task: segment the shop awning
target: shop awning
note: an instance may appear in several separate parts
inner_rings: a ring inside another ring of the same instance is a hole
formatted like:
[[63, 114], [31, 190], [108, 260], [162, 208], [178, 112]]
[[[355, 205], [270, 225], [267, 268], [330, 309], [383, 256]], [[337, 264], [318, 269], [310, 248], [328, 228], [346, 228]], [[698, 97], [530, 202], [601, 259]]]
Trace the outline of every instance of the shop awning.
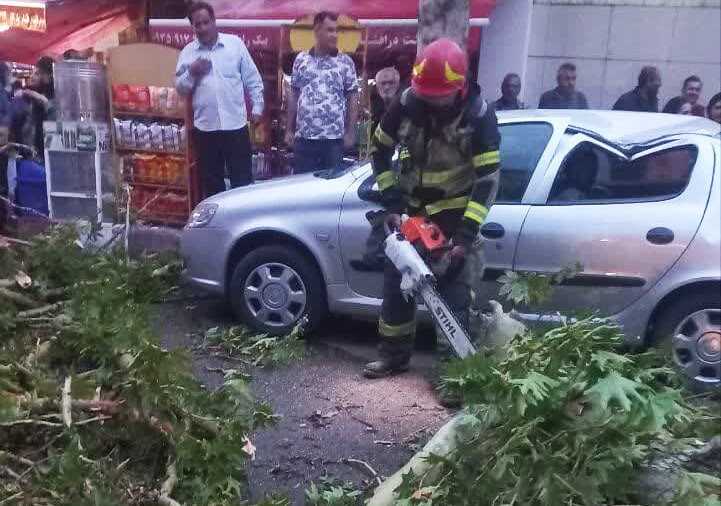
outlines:
[[38, 58], [44, 55], [58, 56], [68, 49], [84, 49], [93, 46], [95, 42], [104, 39], [128, 26], [131, 19], [135, 19], [142, 6], [142, 0], [18, 0], [8, 1], [0, 0], [0, 10], [5, 3], [9, 5], [9, 9], [43, 5], [45, 12], [45, 32], [23, 29], [10, 26], [4, 31], [0, 32], [0, 61], [11, 61], [34, 64]]
[[[357, 19], [417, 19], [418, 13], [418, 0], [397, 0], [390, 2], [386, 0], [249, 0], [242, 1], [233, 0], [210, 0], [209, 2], [215, 9], [217, 19], [288, 19], [293, 20], [312, 12], [318, 12], [324, 10], [346, 14]], [[496, 4], [495, 0], [471, 0], [470, 13], [470, 18], [488, 18]]]
[[[249, 0], [242, 2], [234, 0], [209, 0], [215, 9], [218, 27], [221, 31], [241, 36], [251, 51], [276, 50], [280, 41], [280, 34], [277, 28], [285, 24], [289, 24], [310, 13], [325, 10], [346, 14], [358, 20], [369, 29], [368, 35], [370, 52], [381, 52], [412, 51], [416, 44], [418, 0], [367, 0], [363, 2], [356, 0]], [[186, 18], [178, 19], [150, 19], [150, 38], [154, 42], [181, 48], [193, 39], [192, 30]], [[487, 24], [496, 0], [471, 0], [470, 17], [469, 50], [477, 52], [480, 42], [480, 26]]]

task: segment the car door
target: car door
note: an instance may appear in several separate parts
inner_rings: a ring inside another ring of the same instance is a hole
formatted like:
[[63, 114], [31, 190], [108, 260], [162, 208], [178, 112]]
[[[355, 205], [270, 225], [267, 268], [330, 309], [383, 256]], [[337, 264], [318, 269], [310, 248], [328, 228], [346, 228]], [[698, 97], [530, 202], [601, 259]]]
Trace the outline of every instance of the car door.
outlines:
[[532, 207], [527, 215], [519, 241], [514, 270], [553, 273], [578, 262], [584, 267], [580, 275], [563, 283], [554, 290], [552, 299], [543, 309], [571, 313], [577, 310], [598, 310], [604, 315], [612, 315], [623, 310], [651, 288], [678, 259], [694, 237], [706, 209], [714, 167], [714, 156], [708, 144], [695, 142], [693, 138], [677, 138], [629, 156], [583, 134], [576, 134], [565, 139], [543, 182], [546, 195], [545, 203]]
[[357, 294], [369, 297], [380, 298], [382, 290], [382, 272], [377, 271], [360, 270], [352, 265], [363, 258], [371, 228], [366, 216], [369, 211], [378, 211], [382, 209], [380, 196], [370, 164], [364, 167], [364, 172], [346, 192], [343, 199], [339, 224], [340, 246], [346, 280], [350, 288]]
[[[500, 121], [499, 128], [501, 135], [501, 178], [497, 202], [491, 209], [482, 232], [484, 237], [487, 269], [486, 281], [480, 284], [480, 301], [497, 294], [497, 285], [495, 281], [504, 270], [511, 269], [517, 241], [525, 215], [529, 209], [529, 205], [523, 201], [527, 188], [532, 185], [537, 174], [543, 176], [544, 170], [536, 171], [537, 167], [547, 167], [567, 125], [566, 120], [535, 118], [529, 121], [518, 120]], [[359, 295], [377, 298], [382, 298], [382, 273], [355, 269], [352, 262], [362, 258], [371, 227], [365, 217], [367, 211], [380, 210], [380, 195], [369, 167], [368, 173], [360, 177], [348, 190], [344, 196], [339, 226], [341, 241], [341, 250], [347, 282], [352, 290]]]
[[539, 182], [553, 156], [567, 125], [566, 121], [557, 119], [539, 120], [503, 122], [499, 123], [501, 162], [499, 188], [495, 204], [491, 208], [484, 224], [481, 229], [485, 263], [484, 275], [478, 287], [476, 300], [481, 304], [490, 299], [498, 299], [499, 286], [497, 280], [506, 271], [512, 269], [518, 240], [522, 225], [530, 208], [529, 199], [533, 189]]

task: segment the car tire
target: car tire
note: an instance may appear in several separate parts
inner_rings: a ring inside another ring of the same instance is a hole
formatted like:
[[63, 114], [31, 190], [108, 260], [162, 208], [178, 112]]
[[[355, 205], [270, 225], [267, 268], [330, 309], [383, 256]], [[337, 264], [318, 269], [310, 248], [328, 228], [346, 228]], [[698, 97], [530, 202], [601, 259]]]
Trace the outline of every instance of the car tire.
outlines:
[[235, 315], [245, 324], [261, 333], [276, 335], [286, 335], [291, 332], [303, 316], [307, 317], [305, 332], [312, 330], [323, 318], [327, 310], [322, 274], [313, 262], [306, 254], [297, 248], [286, 245], [268, 245], [253, 250], [243, 257], [234, 269], [228, 294]]
[[665, 308], [653, 328], [651, 344], [658, 347], [668, 354], [683, 375], [684, 382], [694, 389], [701, 390], [721, 388], [721, 363], [708, 353], [709, 349], [704, 344], [721, 336], [721, 293], [712, 289], [682, 296], [669, 306]]

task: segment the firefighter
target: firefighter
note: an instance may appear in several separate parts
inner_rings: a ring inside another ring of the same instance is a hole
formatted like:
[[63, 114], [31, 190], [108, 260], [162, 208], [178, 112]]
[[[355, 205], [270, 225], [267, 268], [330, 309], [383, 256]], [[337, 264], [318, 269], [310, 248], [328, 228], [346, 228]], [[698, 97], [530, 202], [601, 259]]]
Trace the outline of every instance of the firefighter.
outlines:
[[[480, 96], [477, 86], [468, 88], [466, 81], [468, 62], [466, 54], [456, 43], [448, 39], [439, 39], [427, 46], [417, 60], [412, 72], [412, 87], [406, 90], [393, 102], [374, 134], [372, 148], [372, 158], [375, 177], [387, 212], [386, 225], [391, 230], [400, 228], [401, 214], [427, 217], [438, 224], [453, 246], [451, 253], [454, 265], [461, 265], [440, 279], [438, 287], [442, 296], [464, 326], [468, 329], [473, 296], [473, 286], [481, 279], [483, 258], [477, 234], [496, 196], [499, 176], [499, 135], [495, 113]], [[378, 328], [381, 338], [378, 360], [367, 364], [363, 372], [367, 378], [379, 378], [408, 370], [416, 327], [416, 301], [403, 297], [400, 287], [401, 275], [387, 259], [384, 265], [383, 304]], [[399, 151], [400, 172], [396, 174], [392, 169], [392, 159], [397, 147]]]

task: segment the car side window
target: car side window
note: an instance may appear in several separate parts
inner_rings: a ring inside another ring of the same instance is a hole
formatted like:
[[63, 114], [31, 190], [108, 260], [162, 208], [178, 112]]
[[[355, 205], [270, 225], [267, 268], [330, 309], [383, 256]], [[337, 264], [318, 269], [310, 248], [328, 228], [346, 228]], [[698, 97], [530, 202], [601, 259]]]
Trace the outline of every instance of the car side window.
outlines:
[[657, 152], [632, 160], [617, 155], [589, 142], [582, 142], [566, 157], [559, 170], [549, 196], [549, 204], [571, 204], [666, 200], [680, 195], [688, 184], [697, 155], [697, 149], [693, 146], [677, 147]]
[[499, 131], [501, 136], [500, 151], [501, 162], [499, 186], [496, 203], [520, 203], [538, 163], [553, 133], [553, 126], [548, 123], [535, 122], [533, 123], [515, 123], [499, 125]]

